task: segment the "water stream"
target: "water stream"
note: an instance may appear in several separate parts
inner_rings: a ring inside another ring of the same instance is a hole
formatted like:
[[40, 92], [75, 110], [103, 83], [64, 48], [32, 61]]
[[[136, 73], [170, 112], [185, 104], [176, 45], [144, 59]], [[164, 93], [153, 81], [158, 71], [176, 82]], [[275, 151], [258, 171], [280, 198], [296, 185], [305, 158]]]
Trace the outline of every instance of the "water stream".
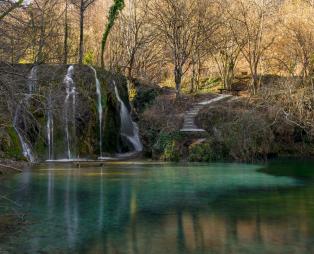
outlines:
[[53, 138], [54, 132], [54, 123], [53, 118], [52, 103], [51, 90], [50, 88], [48, 99], [47, 119], [47, 126], [46, 124], [47, 130], [47, 134], [48, 152], [48, 160], [53, 160], [53, 156], [54, 140], [54, 136]]
[[100, 82], [97, 76], [97, 72], [95, 68], [91, 67], [90, 68], [94, 71], [95, 77], [96, 88], [97, 100], [97, 108], [99, 120], [99, 141], [100, 153], [100, 157], [102, 157], [102, 129], [103, 113], [102, 98], [101, 87]]
[[133, 146], [135, 152], [141, 152], [143, 149], [142, 143], [141, 143], [139, 135], [139, 130], [137, 125], [134, 121], [133, 123], [130, 113], [127, 108], [125, 104], [121, 98], [119, 94], [119, 93], [118, 89], [114, 81], [114, 83], [115, 95], [120, 104], [120, 109], [121, 129], [121, 135], [127, 138], [127, 139]]
[[23, 152], [23, 156], [29, 161], [31, 162], [35, 162], [35, 158], [33, 154], [32, 149], [27, 140], [27, 139], [19, 126], [19, 123], [21, 115], [24, 112], [23, 107], [28, 107], [29, 105], [29, 101], [32, 97], [37, 88], [37, 74], [38, 66], [33, 66], [29, 74], [26, 82], [28, 90], [28, 92], [24, 97], [18, 104], [17, 108], [16, 108], [14, 117], [13, 122], [13, 127], [15, 130], [19, 138], [22, 148]]
[[[66, 93], [64, 105], [65, 130], [67, 149], [66, 153], [68, 159], [73, 159], [73, 155], [71, 150], [71, 146], [73, 146], [74, 148], [73, 139], [75, 139], [75, 131], [76, 125], [75, 126], [75, 121], [76, 93], [76, 88], [75, 83], [73, 79], [74, 71], [74, 67], [72, 64], [68, 69], [66, 75], [64, 79], [64, 83], [66, 87]], [[69, 126], [71, 122], [72, 124], [72, 129], [74, 133], [70, 133]], [[72, 99], [72, 111], [71, 113], [70, 103]]]

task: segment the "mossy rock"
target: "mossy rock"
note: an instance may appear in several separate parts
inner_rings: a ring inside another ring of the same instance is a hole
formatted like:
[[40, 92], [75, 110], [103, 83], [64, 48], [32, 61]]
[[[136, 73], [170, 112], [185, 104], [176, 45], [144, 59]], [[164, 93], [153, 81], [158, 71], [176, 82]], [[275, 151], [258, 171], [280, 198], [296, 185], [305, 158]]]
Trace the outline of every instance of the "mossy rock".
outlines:
[[2, 155], [4, 158], [15, 159], [19, 160], [23, 159], [22, 153], [22, 149], [20, 143], [19, 138], [13, 127], [8, 127], [3, 129], [2, 129], [0, 133], [0, 151], [2, 151]]
[[[76, 88], [75, 93], [75, 109], [71, 106], [74, 100], [72, 96], [68, 106], [68, 116], [65, 120], [65, 99], [67, 95], [64, 81], [69, 65], [39, 65], [37, 69], [36, 90], [30, 98], [22, 105], [21, 116], [18, 120], [18, 127], [24, 131], [26, 141], [28, 140], [36, 156], [40, 160], [46, 160], [48, 156], [47, 125], [47, 112], [50, 111], [53, 117], [54, 127], [53, 137], [54, 145], [53, 149], [54, 153], [53, 159], [64, 159], [67, 155], [66, 128], [65, 122], [68, 121], [68, 127], [70, 131], [71, 151], [76, 157], [85, 158], [96, 158], [100, 155], [99, 134], [99, 118], [97, 110], [97, 100], [95, 74], [90, 66], [82, 65], [74, 65], [73, 80]], [[120, 135], [120, 105], [115, 96], [114, 83], [116, 84], [120, 96], [129, 111], [131, 111], [131, 106], [129, 102], [129, 97], [126, 78], [119, 74], [113, 73], [96, 67], [97, 75], [100, 82], [102, 94], [103, 116], [102, 131], [103, 135], [102, 146], [105, 153], [115, 153], [129, 149]], [[23, 102], [26, 93], [28, 95], [28, 76], [33, 66], [20, 64], [9, 66], [0, 65], [0, 69], [6, 69], [0, 74], [7, 80], [12, 80], [12, 85], [16, 91], [20, 91], [15, 100]], [[22, 151], [18, 137], [13, 129], [6, 132], [5, 139], [2, 143], [3, 156], [7, 157], [22, 158]]]

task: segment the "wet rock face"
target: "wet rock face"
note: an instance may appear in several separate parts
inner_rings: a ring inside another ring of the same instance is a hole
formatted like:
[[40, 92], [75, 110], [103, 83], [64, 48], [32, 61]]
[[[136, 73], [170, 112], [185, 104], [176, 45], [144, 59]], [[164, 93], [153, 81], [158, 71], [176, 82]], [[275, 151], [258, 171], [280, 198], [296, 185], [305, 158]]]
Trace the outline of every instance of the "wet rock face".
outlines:
[[[113, 81], [117, 86], [121, 98], [130, 110], [126, 78], [100, 69], [96, 69], [101, 88], [101, 94], [103, 110], [102, 137], [100, 141], [99, 122], [99, 115], [97, 111], [97, 99], [95, 73], [89, 66], [83, 66], [73, 65], [73, 72], [69, 73], [69, 65], [43, 65], [37, 66], [35, 72], [32, 65], [12, 65], [0, 65], [0, 75], [1, 83], [5, 83], [10, 89], [11, 97], [6, 105], [9, 109], [11, 116], [11, 122], [25, 143], [29, 145], [36, 159], [40, 161], [54, 159], [96, 158], [100, 156], [100, 142], [101, 140], [104, 153], [116, 153], [127, 147], [120, 136], [120, 127], [119, 104], [115, 96]], [[1, 154], [9, 154], [3, 150]], [[0, 107], [5, 107], [1, 103]]]

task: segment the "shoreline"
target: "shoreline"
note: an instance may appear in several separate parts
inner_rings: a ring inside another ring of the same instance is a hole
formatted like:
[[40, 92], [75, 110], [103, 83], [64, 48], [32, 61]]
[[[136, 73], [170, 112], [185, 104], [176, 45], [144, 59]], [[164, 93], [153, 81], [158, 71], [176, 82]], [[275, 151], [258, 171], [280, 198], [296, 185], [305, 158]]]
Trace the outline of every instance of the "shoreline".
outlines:
[[30, 165], [28, 162], [24, 161], [18, 161], [7, 159], [1, 159], [0, 162], [0, 176], [2, 175], [6, 175], [22, 173], [25, 167], [26, 167]]

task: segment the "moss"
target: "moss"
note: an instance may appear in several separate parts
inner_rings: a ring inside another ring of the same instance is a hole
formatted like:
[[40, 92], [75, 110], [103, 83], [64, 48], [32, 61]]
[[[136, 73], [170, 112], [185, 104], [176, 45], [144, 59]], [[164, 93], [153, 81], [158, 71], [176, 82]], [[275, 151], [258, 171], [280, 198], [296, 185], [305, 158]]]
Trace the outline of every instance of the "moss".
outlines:
[[4, 153], [8, 158], [23, 159], [22, 152], [22, 150], [19, 138], [14, 128], [12, 127], [7, 127], [5, 130], [8, 135], [8, 137], [7, 142], [6, 142], [2, 144], [7, 144], [2, 148], [4, 149]]
[[[19, 119], [19, 125], [24, 131], [37, 157], [41, 160], [47, 159], [48, 150], [47, 139], [47, 117], [48, 101], [52, 100], [52, 112], [54, 124], [54, 131], [53, 135], [54, 145], [53, 149], [54, 153], [54, 159], [65, 158], [67, 149], [65, 135], [64, 106], [65, 91], [64, 76], [66, 75], [69, 65], [39, 65], [37, 75], [37, 89], [36, 94], [28, 103], [27, 110], [31, 114], [23, 114], [23, 118]], [[72, 140], [71, 148], [72, 153], [82, 157], [91, 158], [99, 155], [99, 119], [97, 109], [97, 100], [94, 71], [88, 66], [81, 66], [75, 65], [73, 79], [76, 85], [76, 98], [75, 131], [71, 120], [70, 127], [71, 135], [76, 131], [75, 148]], [[101, 84], [103, 113], [104, 111], [102, 128], [103, 138], [103, 148], [104, 152], [115, 153], [129, 149], [124, 143], [120, 135], [120, 123], [119, 104], [116, 98], [113, 83], [114, 80], [121, 98], [131, 112], [126, 78], [121, 75], [106, 71], [102, 69], [96, 68], [98, 78]], [[4, 135], [0, 132], [0, 157], [16, 158], [21, 159], [22, 155], [22, 151], [18, 137], [13, 129], [6, 131]], [[26, 88], [25, 83], [32, 66], [19, 64], [12, 67], [8, 73], [20, 73], [8, 78], [13, 80], [12, 85], [17, 86], [16, 88]], [[68, 107], [71, 113], [72, 107]], [[4, 68], [10, 68], [5, 65]]]

